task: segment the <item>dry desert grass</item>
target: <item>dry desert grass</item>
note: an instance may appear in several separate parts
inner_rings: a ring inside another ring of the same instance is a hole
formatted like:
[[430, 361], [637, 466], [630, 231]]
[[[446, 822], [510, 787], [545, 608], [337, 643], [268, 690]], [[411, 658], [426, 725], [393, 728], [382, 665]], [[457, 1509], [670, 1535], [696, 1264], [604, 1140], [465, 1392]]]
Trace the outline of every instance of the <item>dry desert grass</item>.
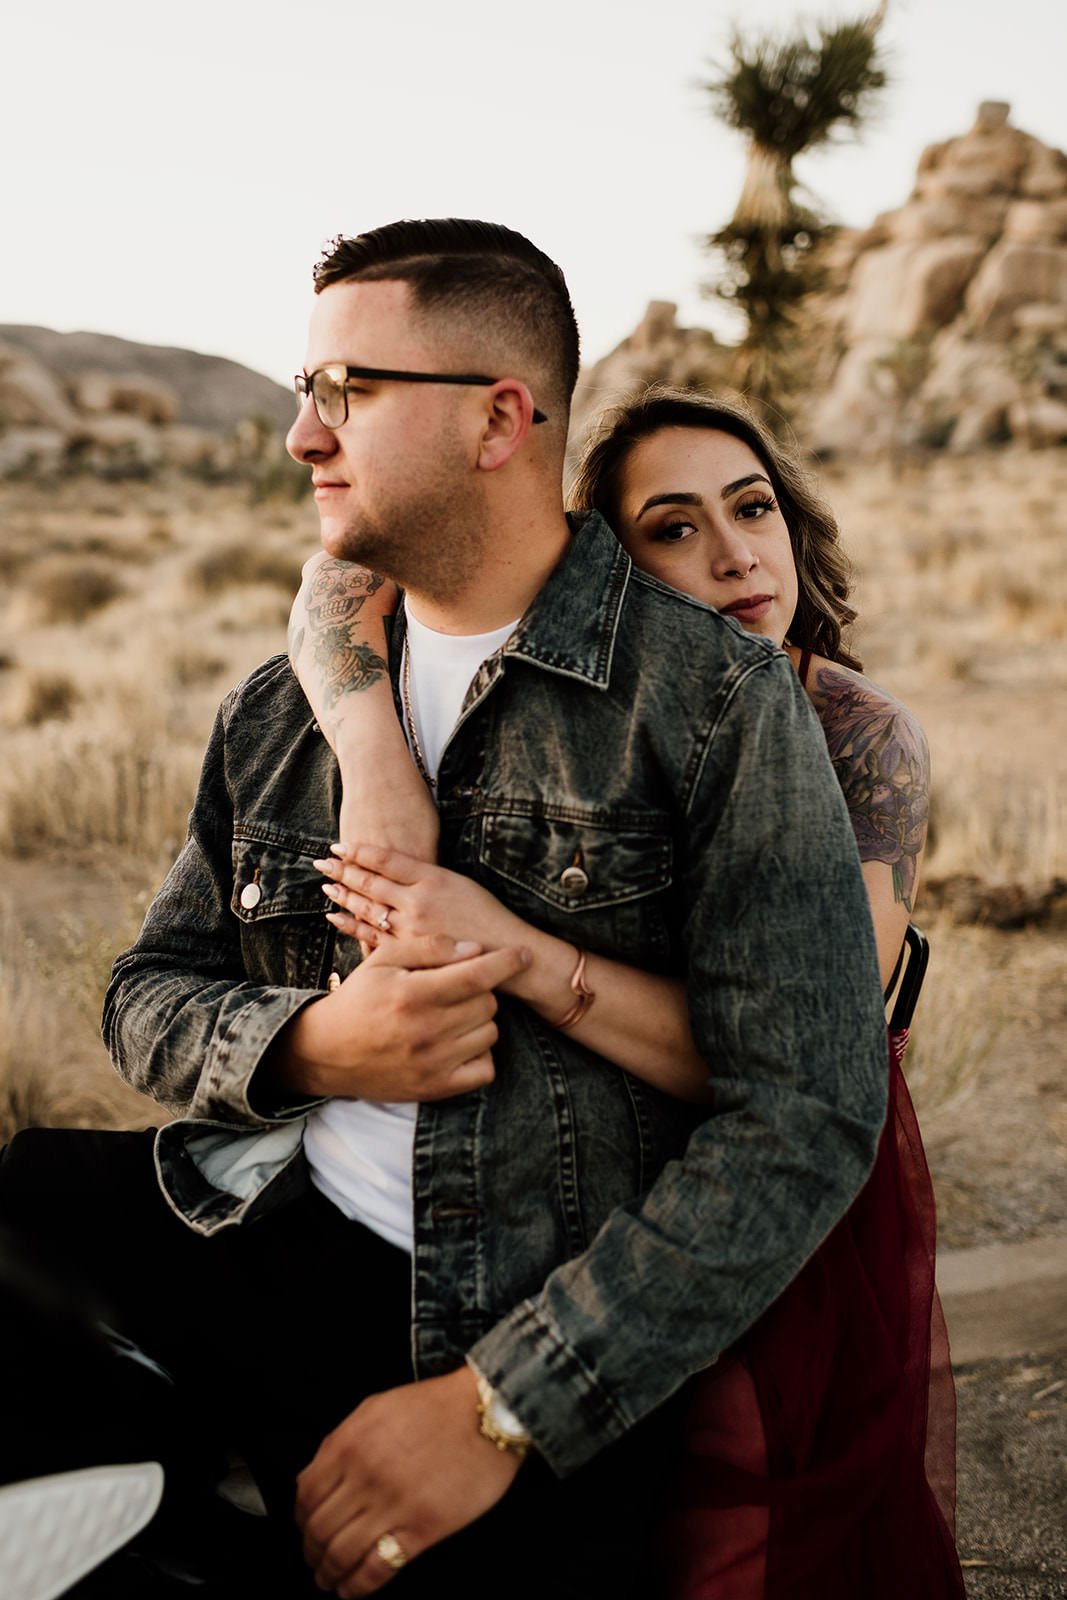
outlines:
[[[180, 844], [203, 744], [221, 693], [256, 662], [284, 645], [284, 623], [300, 563], [317, 545], [313, 508], [281, 500], [252, 506], [237, 490], [191, 483], [116, 485], [85, 478], [56, 487], [0, 485], [0, 572], [7, 594], [0, 699], [6, 758], [0, 771], [0, 840], [8, 895], [0, 935], [0, 1020], [9, 1043], [0, 1057], [0, 1136], [24, 1120], [142, 1122], [154, 1113], [114, 1083], [95, 1032], [109, 955], [131, 936], [148, 895]], [[859, 572], [859, 647], [869, 673], [914, 707], [928, 728], [935, 770], [934, 824], [925, 872], [930, 881], [965, 871], [989, 882], [1045, 883], [1067, 873], [1067, 742], [1062, 737], [1067, 668], [1067, 576], [1061, 508], [1067, 500], [1067, 459], [1063, 452], [1012, 452], [965, 459], [939, 458], [901, 473], [883, 465], [828, 469], [823, 478]], [[964, 926], [920, 904], [919, 917], [932, 931], [934, 956], [915, 1027], [909, 1074], [925, 1121], [946, 1235], [953, 1243], [1028, 1232], [1067, 1217], [1061, 1174], [1067, 1138], [1058, 1088], [1065, 1005], [1062, 911], [1047, 926], [1016, 933]]]

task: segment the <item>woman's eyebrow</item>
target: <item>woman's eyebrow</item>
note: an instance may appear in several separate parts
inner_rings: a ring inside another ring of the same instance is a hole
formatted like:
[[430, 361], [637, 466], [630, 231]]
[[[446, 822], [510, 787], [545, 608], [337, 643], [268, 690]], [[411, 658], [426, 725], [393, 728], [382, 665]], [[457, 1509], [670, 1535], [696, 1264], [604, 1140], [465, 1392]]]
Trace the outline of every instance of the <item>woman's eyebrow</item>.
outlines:
[[669, 492], [650, 497], [642, 506], [635, 518], [635, 522], [641, 518], [647, 511], [655, 507], [666, 504], [692, 506], [698, 507], [703, 505], [703, 499], [699, 494], [692, 492]]
[[740, 490], [755, 482], [761, 481], [767, 483], [768, 487], [773, 488], [768, 478], [763, 473], [755, 473], [736, 480], [724, 486], [721, 491], [721, 498], [725, 499]]
[[[634, 520], [639, 521], [647, 511], [661, 505], [703, 506], [704, 501], [702, 496], [694, 492], [675, 491], [652, 496], [647, 499], [637, 513]], [[765, 482], [773, 491], [773, 486], [763, 473], [753, 473], [725, 485], [720, 492], [721, 499], [725, 500], [735, 493], [755, 482]]]

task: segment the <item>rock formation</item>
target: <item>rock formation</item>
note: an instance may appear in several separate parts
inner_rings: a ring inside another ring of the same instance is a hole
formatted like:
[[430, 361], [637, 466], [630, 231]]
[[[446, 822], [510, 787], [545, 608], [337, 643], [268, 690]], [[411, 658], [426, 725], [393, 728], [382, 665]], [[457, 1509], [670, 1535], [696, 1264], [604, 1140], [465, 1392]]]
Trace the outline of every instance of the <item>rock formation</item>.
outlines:
[[[841, 230], [832, 244], [827, 265], [830, 288], [811, 302], [802, 335], [813, 379], [807, 397], [793, 404], [796, 428], [804, 443], [823, 453], [873, 453], [910, 443], [963, 450], [1015, 440], [1032, 446], [1067, 442], [1067, 155], [1010, 125], [1007, 104], [987, 101], [969, 133], [924, 150], [910, 200], [863, 230]], [[606, 405], [654, 380], [728, 388], [731, 351], [705, 330], [678, 328], [673, 304], [653, 301], [635, 333], [582, 376], [576, 393], [572, 441], [581, 441], [592, 417]]]
[[971, 132], [923, 151], [914, 191], [904, 206], [879, 216], [867, 230], [842, 232], [834, 243], [833, 290], [818, 303], [815, 315], [823, 344], [819, 374], [825, 386], [805, 414], [807, 440], [820, 451], [875, 451], [895, 442], [968, 448], [1015, 439], [1035, 446], [1067, 441], [1067, 156], [1011, 125], [1006, 103], [983, 103]]
[[281, 440], [293, 414], [293, 400], [280, 385], [233, 362], [189, 351], [142, 345], [104, 335], [64, 334], [36, 327], [1, 326], [0, 331], [0, 477], [18, 473], [47, 473], [72, 466], [109, 476], [141, 476], [167, 465], [218, 477], [281, 455]]
[[708, 330], [679, 328], [676, 320], [677, 306], [670, 302], [652, 301], [636, 330], [607, 356], [580, 374], [572, 410], [571, 439], [576, 446], [584, 436], [593, 418], [608, 406], [636, 392], [655, 380], [684, 386], [721, 387], [725, 382], [730, 352]]

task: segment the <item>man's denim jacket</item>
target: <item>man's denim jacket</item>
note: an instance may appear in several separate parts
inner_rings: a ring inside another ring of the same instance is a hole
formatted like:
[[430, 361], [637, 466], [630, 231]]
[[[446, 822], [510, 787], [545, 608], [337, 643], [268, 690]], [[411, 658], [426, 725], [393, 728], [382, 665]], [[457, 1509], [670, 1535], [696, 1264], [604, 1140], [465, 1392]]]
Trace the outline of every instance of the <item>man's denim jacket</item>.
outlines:
[[[692, 1027], [714, 1091], [710, 1110], [673, 1101], [501, 996], [495, 1082], [481, 1090], [419, 1107], [414, 1149], [413, 1356], [418, 1377], [446, 1372], [470, 1356], [518, 1414], [557, 1473], [574, 1470], [718, 1357], [783, 1289], [856, 1195], [870, 1169], [886, 1107], [886, 1045], [872, 927], [851, 828], [819, 725], [785, 654], [635, 568], [596, 514], [579, 524], [570, 549], [503, 649], [480, 667], [439, 767], [442, 863], [477, 880], [523, 917], [588, 950], [687, 980]], [[184, 1118], [161, 1128], [156, 1151], [160, 1182], [175, 1209], [204, 1234], [248, 1217], [309, 1181], [300, 1143], [306, 1104], [279, 1104], [255, 1074], [272, 1039], [347, 957], [326, 918], [315, 861], [336, 835], [339, 772], [284, 656], [259, 667], [220, 707], [184, 847], [131, 950], [117, 960], [105, 1011], [105, 1034], [120, 1073]]]

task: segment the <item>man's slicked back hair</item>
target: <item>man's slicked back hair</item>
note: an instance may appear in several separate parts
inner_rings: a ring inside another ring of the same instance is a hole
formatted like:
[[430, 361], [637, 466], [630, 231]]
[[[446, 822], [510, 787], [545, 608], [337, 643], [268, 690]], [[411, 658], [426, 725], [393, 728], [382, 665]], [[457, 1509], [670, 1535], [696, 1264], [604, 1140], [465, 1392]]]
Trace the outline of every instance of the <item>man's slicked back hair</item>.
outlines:
[[399, 221], [351, 238], [339, 237], [329, 242], [313, 272], [316, 293], [337, 282], [398, 280], [407, 283], [413, 305], [430, 316], [454, 317], [517, 350], [545, 374], [553, 394], [534, 400], [564, 424], [579, 369], [579, 333], [562, 269], [523, 235], [504, 226], [476, 220], [450, 218]]

